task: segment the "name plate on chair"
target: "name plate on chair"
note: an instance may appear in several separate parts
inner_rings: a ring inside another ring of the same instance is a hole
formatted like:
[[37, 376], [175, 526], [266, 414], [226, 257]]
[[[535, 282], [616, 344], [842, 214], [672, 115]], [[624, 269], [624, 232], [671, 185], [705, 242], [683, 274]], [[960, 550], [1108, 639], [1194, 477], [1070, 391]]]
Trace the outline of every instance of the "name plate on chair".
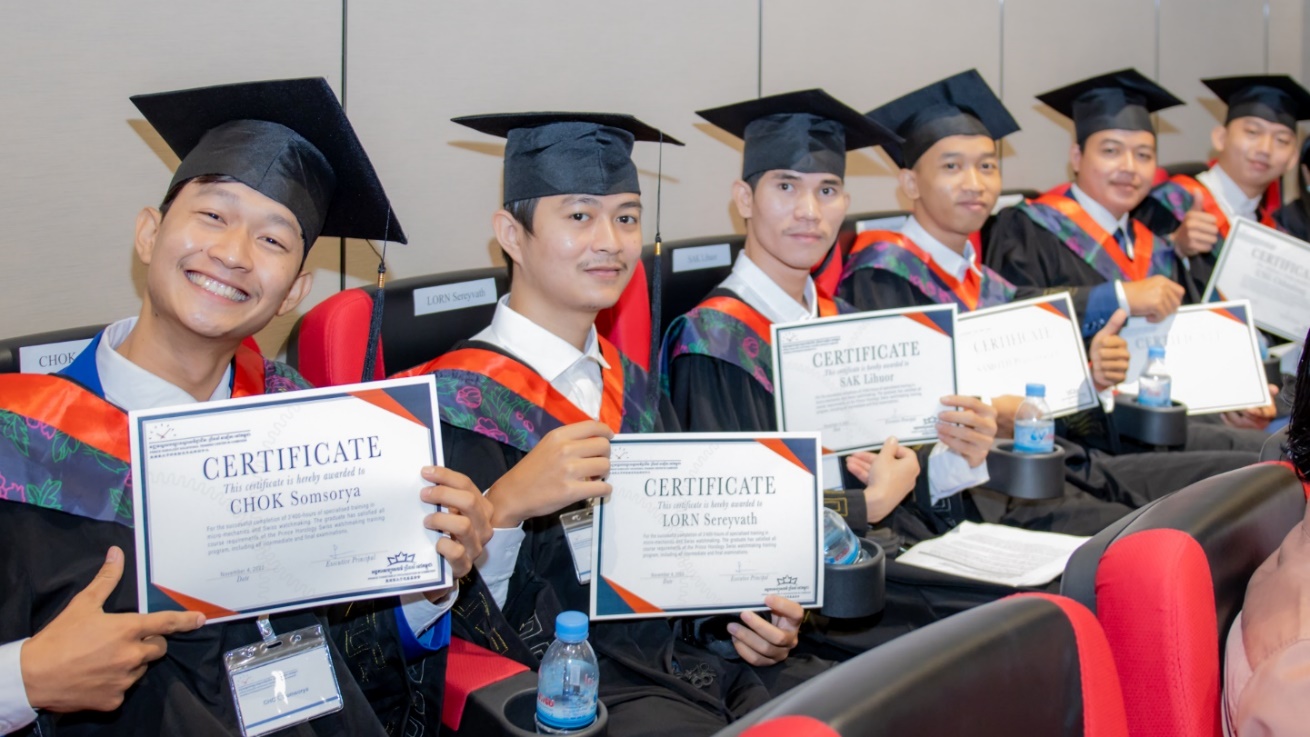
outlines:
[[63, 370], [83, 351], [92, 339], [83, 339], [20, 347], [19, 353], [20, 373], [49, 374]]
[[732, 261], [730, 244], [725, 243], [700, 246], [679, 248], [672, 251], [673, 261], [673, 272], [677, 273], [712, 268], [730, 266]]
[[487, 278], [423, 288], [414, 290], [414, 315], [418, 316], [477, 306], [494, 304], [498, 297], [494, 278]]

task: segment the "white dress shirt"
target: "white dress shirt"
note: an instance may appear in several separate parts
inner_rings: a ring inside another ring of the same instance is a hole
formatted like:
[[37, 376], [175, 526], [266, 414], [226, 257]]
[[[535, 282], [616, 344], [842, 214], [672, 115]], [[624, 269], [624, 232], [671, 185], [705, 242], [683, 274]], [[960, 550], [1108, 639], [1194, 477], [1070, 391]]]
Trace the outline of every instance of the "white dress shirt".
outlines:
[[[505, 350], [546, 379], [578, 408], [594, 419], [599, 416], [603, 393], [602, 370], [610, 367], [601, 353], [595, 327], [591, 328], [582, 351], [509, 307], [507, 294], [499, 300], [491, 324], [472, 338]], [[485, 556], [478, 569], [499, 607], [504, 605], [519, 550], [524, 539], [522, 524], [513, 528], [495, 528], [491, 539], [484, 548]]]
[[966, 241], [963, 254], [957, 253], [934, 237], [911, 215], [901, 228], [902, 235], [925, 251], [943, 270], [950, 274], [958, 281], [962, 281], [970, 269], [981, 278], [981, 270], [977, 265], [978, 260], [972, 242]]
[[1262, 197], [1248, 197], [1223, 169], [1217, 164], [1199, 175], [1195, 178], [1208, 189], [1222, 211], [1230, 222], [1242, 218], [1258, 222], [1257, 211]]
[[[127, 411], [194, 403], [195, 399], [190, 393], [135, 364], [117, 351], [137, 322], [136, 317], [116, 321], [105, 329], [95, 355], [96, 365], [106, 400]], [[35, 720], [36, 716], [28, 701], [22, 679], [20, 652], [24, 639], [0, 646], [0, 734], [20, 729]], [[453, 604], [456, 598], [453, 591], [437, 604], [431, 603], [420, 593], [401, 596], [402, 610], [416, 638], [432, 626]], [[229, 365], [208, 401], [227, 399], [231, 396], [232, 369]]]
[[[798, 303], [747, 257], [744, 250], [736, 259], [731, 273], [719, 286], [737, 294], [750, 306], [774, 323], [814, 319], [818, 316], [813, 279], [807, 277], [804, 292], [806, 304]], [[942, 443], [934, 445], [929, 457], [928, 470], [929, 491], [934, 502], [988, 481], [989, 475], [985, 461], [972, 469], [965, 458]], [[920, 245], [924, 245], [912, 236], [906, 235]], [[940, 248], [948, 250], [944, 245], [937, 243]]]

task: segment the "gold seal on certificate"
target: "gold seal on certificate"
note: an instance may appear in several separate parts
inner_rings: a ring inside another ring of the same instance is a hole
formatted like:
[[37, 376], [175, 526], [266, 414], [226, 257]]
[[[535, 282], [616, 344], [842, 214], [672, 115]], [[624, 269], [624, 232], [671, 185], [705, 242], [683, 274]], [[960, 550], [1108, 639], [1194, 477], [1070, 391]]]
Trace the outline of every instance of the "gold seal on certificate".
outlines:
[[1096, 406], [1098, 401], [1092, 382], [1077, 316], [1068, 294], [1056, 294], [961, 314], [957, 327], [957, 370], [960, 393], [989, 399], [1004, 395], [1024, 396], [1026, 383], [1039, 382], [1046, 385], [1046, 400], [1053, 416], [1060, 417]]
[[1310, 243], [1243, 218], [1237, 220], [1226, 239], [1203, 298], [1204, 302], [1244, 299], [1249, 301], [1256, 326], [1298, 344], [1303, 343], [1310, 328], [1310, 302], [1305, 298], [1310, 292]]
[[183, 609], [204, 611], [210, 623], [343, 601], [435, 589], [452, 584], [449, 563], [434, 551], [439, 534], [423, 527], [422, 518], [436, 508], [420, 500], [422, 466], [442, 464], [435, 384], [430, 376], [130, 412], [139, 608], [142, 612]]
[[936, 426], [943, 396], [956, 393], [955, 347], [956, 309], [955, 304], [869, 312], [772, 325], [772, 357], [775, 379], [775, 405], [779, 430], [820, 432], [825, 450], [843, 454], [857, 450], [878, 448], [892, 435], [904, 445], [936, 440]]
[[593, 568], [590, 609], [593, 620], [737, 612], [760, 607], [769, 593], [786, 597], [806, 607], [819, 607], [823, 596], [822, 532], [819, 440], [815, 433], [621, 434], [611, 442], [611, 495], [595, 507], [595, 532], [592, 538]]
[[1270, 392], [1252, 321], [1252, 306], [1245, 300], [1182, 306], [1174, 315], [1158, 323], [1150, 323], [1144, 318], [1131, 318], [1119, 334], [1128, 343], [1130, 358], [1127, 379], [1119, 388], [1127, 394], [1137, 394], [1137, 380], [1147, 364], [1149, 348], [1154, 345], [1165, 345], [1165, 363], [1171, 376], [1171, 398], [1187, 406], [1188, 415], [1213, 413], [1264, 406], [1271, 402]]

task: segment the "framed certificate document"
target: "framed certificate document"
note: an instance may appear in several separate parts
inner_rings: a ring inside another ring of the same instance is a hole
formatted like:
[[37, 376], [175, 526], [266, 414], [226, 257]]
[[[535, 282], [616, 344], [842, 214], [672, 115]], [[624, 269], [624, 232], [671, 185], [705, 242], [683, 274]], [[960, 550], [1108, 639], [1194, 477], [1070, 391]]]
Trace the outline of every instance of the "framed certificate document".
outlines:
[[856, 450], [879, 448], [891, 435], [903, 444], [916, 444], [937, 439], [936, 425], [942, 396], [956, 393], [955, 343], [956, 305], [948, 305], [868, 312], [772, 326], [772, 356], [775, 378], [775, 407], [780, 431], [819, 431], [826, 450], [843, 454]]
[[762, 607], [766, 594], [782, 595], [808, 607], [821, 606], [823, 593], [820, 445], [816, 433], [680, 434], [622, 434], [611, 441], [611, 496], [596, 506], [590, 612], [594, 620], [738, 612]]
[[139, 607], [142, 612], [183, 609], [200, 610], [213, 622], [344, 601], [440, 588], [452, 584], [450, 565], [434, 551], [439, 534], [422, 526], [423, 517], [438, 508], [420, 501], [422, 466], [442, 464], [435, 383], [430, 376], [203, 403], [130, 413]]
[[1093, 385], [1077, 317], [1068, 294], [1056, 294], [961, 314], [958, 319], [956, 343], [959, 393], [989, 399], [1003, 395], [1025, 396], [1025, 384], [1037, 382], [1046, 384], [1046, 401], [1054, 417], [1058, 417], [1094, 407], [1099, 403]]
[[1310, 243], [1243, 218], [1237, 220], [1225, 241], [1204, 296], [1204, 302], [1241, 299], [1249, 300], [1256, 326], [1271, 333], [1300, 344], [1304, 343], [1310, 324], [1310, 301], [1305, 298], [1310, 292]]
[[1245, 300], [1182, 306], [1175, 315], [1158, 323], [1150, 323], [1144, 318], [1131, 318], [1119, 334], [1129, 344], [1130, 360], [1126, 383], [1119, 385], [1122, 392], [1136, 395], [1137, 379], [1145, 367], [1150, 345], [1164, 345], [1166, 352], [1164, 360], [1171, 377], [1171, 398], [1186, 405], [1189, 415], [1213, 413], [1264, 406], [1272, 400], [1259, 350], [1252, 318], [1252, 306]]

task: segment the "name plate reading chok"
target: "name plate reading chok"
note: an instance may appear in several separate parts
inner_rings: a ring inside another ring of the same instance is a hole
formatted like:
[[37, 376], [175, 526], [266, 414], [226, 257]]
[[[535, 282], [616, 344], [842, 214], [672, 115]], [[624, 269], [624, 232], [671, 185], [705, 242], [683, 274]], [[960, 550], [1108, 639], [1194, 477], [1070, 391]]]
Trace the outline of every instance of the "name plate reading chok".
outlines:
[[420, 500], [422, 466], [443, 464], [435, 383], [431, 375], [363, 384], [267, 395], [132, 412], [130, 418], [139, 611], [184, 610], [201, 610], [213, 622], [353, 600], [428, 590], [452, 585], [451, 567], [434, 549], [440, 534], [423, 527], [423, 517], [439, 509]]

